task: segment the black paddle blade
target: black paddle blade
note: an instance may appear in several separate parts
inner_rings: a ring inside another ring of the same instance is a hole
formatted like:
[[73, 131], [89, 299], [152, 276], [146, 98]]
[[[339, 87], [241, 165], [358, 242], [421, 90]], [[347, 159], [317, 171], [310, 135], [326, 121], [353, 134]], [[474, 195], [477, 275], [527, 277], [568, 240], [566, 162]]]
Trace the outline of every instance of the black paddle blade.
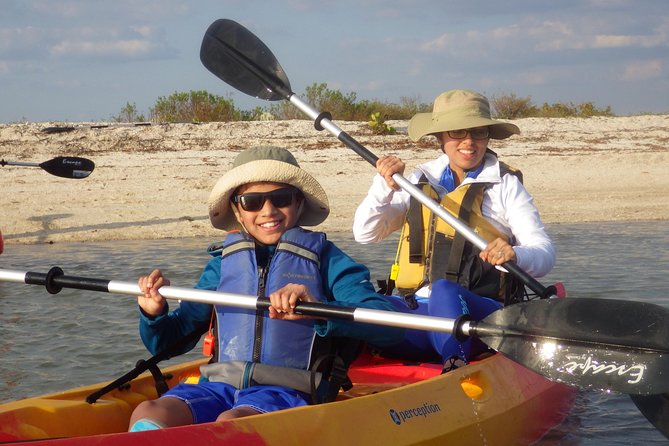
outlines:
[[262, 41], [247, 29], [238, 23], [227, 19], [219, 19], [210, 25], [206, 32], [201, 45], [200, 58], [204, 66], [215, 75], [233, 87], [247, 94], [261, 99], [273, 101], [287, 99], [292, 95], [289, 81], [283, 69], [274, 55]]
[[632, 400], [640, 411], [649, 421], [658, 430], [667, 438], [669, 438], [669, 394], [661, 394], [659, 395], [630, 395]]
[[94, 169], [95, 165], [93, 161], [84, 158], [76, 157], [63, 157], [61, 156], [39, 164], [40, 167], [47, 172], [53, 175], [66, 178], [80, 179], [88, 177]]
[[643, 395], [669, 393], [669, 309], [648, 303], [605, 299], [567, 298], [527, 302], [509, 306], [492, 314], [473, 327], [474, 335], [491, 347], [501, 352], [523, 365], [553, 380], [599, 390], [611, 390], [623, 393]]

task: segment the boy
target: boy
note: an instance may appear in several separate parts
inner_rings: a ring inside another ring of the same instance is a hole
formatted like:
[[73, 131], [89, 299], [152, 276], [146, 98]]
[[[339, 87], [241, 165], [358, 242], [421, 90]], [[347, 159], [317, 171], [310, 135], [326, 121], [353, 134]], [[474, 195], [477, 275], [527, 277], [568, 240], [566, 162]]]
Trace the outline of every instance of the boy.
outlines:
[[[195, 288], [270, 297], [271, 306], [268, 313], [196, 303], [183, 302], [178, 309], [170, 312], [158, 289], [169, 282], [158, 269], [138, 280], [144, 295], [137, 298], [141, 309], [140, 334], [147, 348], [154, 354], [217, 317], [217, 364], [207, 364], [202, 372], [210, 380], [193, 385], [184, 384], [177, 386], [158, 399], [141, 403], [133, 412], [130, 423], [131, 431], [223, 420], [311, 404], [313, 398], [297, 383], [281, 381], [279, 377], [309, 372], [319, 343], [331, 336], [343, 336], [367, 341], [376, 345], [392, 344], [402, 339], [402, 329], [374, 327], [343, 321], [322, 320], [296, 314], [294, 310], [297, 302], [325, 302], [329, 304], [393, 310], [391, 303], [375, 292], [366, 267], [353, 261], [321, 233], [304, 230], [300, 226], [319, 225], [330, 212], [326, 194], [315, 178], [301, 168], [289, 150], [275, 147], [256, 147], [240, 153], [227, 173], [220, 178], [209, 197], [209, 215], [213, 226], [228, 231], [225, 241], [205, 268]], [[248, 365], [268, 367], [273, 380], [241, 389], [230, 383], [240, 381], [233, 369], [240, 364], [248, 372]], [[195, 340], [184, 351], [194, 348]]]

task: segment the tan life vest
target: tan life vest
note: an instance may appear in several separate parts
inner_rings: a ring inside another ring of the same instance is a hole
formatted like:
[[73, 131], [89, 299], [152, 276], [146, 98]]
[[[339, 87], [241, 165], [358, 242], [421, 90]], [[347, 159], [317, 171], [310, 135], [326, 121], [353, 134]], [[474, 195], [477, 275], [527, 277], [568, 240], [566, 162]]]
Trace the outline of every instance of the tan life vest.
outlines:
[[[458, 283], [473, 292], [508, 304], [522, 299], [524, 295], [524, 288], [521, 283], [478, 257], [480, 250], [458, 233], [449, 225], [412, 197], [402, 230], [395, 262], [391, 270], [388, 291], [392, 291], [394, 285], [402, 296], [411, 296], [419, 289], [440, 279], [446, 279]], [[513, 245], [513, 241], [500, 231], [482, 215], [481, 208], [485, 189], [490, 187], [491, 183], [468, 183], [457, 188], [442, 198], [440, 204], [453, 215], [464, 222], [485, 240], [490, 241], [499, 237]], [[423, 177], [417, 185], [427, 195], [438, 201], [438, 194]], [[512, 173], [522, 179], [522, 173], [500, 161], [501, 174]]]

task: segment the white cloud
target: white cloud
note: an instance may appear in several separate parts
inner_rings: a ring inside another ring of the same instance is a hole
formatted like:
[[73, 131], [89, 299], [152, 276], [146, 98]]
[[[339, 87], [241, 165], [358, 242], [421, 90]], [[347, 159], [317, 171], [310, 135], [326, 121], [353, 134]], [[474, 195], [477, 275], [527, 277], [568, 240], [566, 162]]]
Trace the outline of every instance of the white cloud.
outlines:
[[445, 49], [452, 47], [454, 43], [453, 37], [447, 33], [445, 33], [433, 39], [419, 44], [419, 50], [425, 52], [440, 52]]
[[621, 48], [634, 47], [649, 48], [661, 46], [667, 46], [669, 42], [666, 35], [656, 34], [647, 36], [639, 35], [599, 35], [595, 36], [592, 46], [595, 48]]
[[0, 28], [0, 52], [16, 52], [26, 48], [35, 47], [39, 45], [44, 39], [44, 32], [41, 30], [31, 26], [25, 26], [27, 27], [4, 28]]
[[544, 73], [534, 72], [527, 72], [523, 73], [519, 76], [522, 83], [530, 85], [544, 85], [548, 83], [548, 79]]
[[63, 1], [45, 0], [33, 1], [30, 5], [33, 12], [41, 14], [62, 17], [78, 17], [82, 15], [86, 8], [86, 2], [83, 3], [79, 0], [67, 0]]
[[661, 77], [664, 69], [664, 62], [658, 58], [653, 60], [639, 61], [626, 65], [622, 77], [623, 79], [629, 81], [639, 81], [652, 79]]
[[413, 60], [409, 66], [407, 71], [410, 76], [414, 77], [418, 77], [423, 75], [424, 73], [424, 62], [420, 60]]
[[384, 81], [377, 79], [373, 79], [375, 80], [370, 80], [366, 85], [364, 90], [372, 92], [377, 91], [383, 91], [385, 85]]
[[440, 34], [436, 37], [419, 42], [416, 46], [420, 52], [432, 53], [484, 51], [491, 48], [501, 49], [515, 52], [533, 50], [541, 53], [570, 50], [602, 49], [611, 48], [652, 48], [669, 46], [669, 18], [664, 20], [647, 34], [615, 34], [604, 32], [610, 26], [604, 22], [575, 18], [571, 20], [549, 20], [537, 21], [531, 17], [522, 18], [517, 22], [487, 29], [483, 28], [474, 28]]
[[82, 87], [83, 84], [82, 84], [81, 80], [77, 79], [59, 79], [53, 81], [53, 85], [60, 88], [69, 89], [76, 89]]
[[499, 27], [492, 30], [490, 34], [490, 37], [496, 40], [506, 40], [518, 36], [522, 31], [522, 27], [518, 24], [511, 24], [513, 25], [503, 27]]
[[146, 56], [150, 54], [155, 47], [151, 42], [144, 40], [132, 39], [130, 40], [102, 41], [79, 41], [65, 40], [51, 47], [50, 54], [55, 57], [69, 56], [80, 57], [98, 57], [119, 56], [132, 58]]

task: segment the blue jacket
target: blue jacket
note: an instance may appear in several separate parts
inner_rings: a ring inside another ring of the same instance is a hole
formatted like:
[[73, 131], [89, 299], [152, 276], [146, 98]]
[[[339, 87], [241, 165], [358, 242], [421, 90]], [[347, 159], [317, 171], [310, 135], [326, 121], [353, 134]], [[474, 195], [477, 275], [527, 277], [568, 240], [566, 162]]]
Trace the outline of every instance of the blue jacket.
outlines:
[[[356, 262], [329, 241], [325, 241], [321, 254], [320, 272], [323, 294], [329, 305], [358, 307], [394, 311], [393, 307], [385, 297], [376, 293], [370, 279], [369, 270], [363, 265]], [[156, 354], [177, 342], [203, 324], [209, 324], [213, 305], [183, 301], [176, 310], [170, 311], [166, 305], [164, 313], [154, 318], [150, 318], [140, 311], [140, 335], [146, 347], [152, 354]], [[380, 346], [391, 345], [401, 341], [404, 335], [404, 329], [336, 320], [316, 320], [313, 326], [318, 336], [346, 336], [367, 341], [371, 344]], [[195, 287], [196, 289], [217, 290], [220, 280], [221, 263], [220, 250], [212, 253], [214, 257], [208, 262]], [[264, 246], [258, 245], [256, 249], [256, 257], [269, 257], [273, 252], [276, 246]], [[194, 341], [176, 354], [184, 353], [192, 349], [198, 342]]]

